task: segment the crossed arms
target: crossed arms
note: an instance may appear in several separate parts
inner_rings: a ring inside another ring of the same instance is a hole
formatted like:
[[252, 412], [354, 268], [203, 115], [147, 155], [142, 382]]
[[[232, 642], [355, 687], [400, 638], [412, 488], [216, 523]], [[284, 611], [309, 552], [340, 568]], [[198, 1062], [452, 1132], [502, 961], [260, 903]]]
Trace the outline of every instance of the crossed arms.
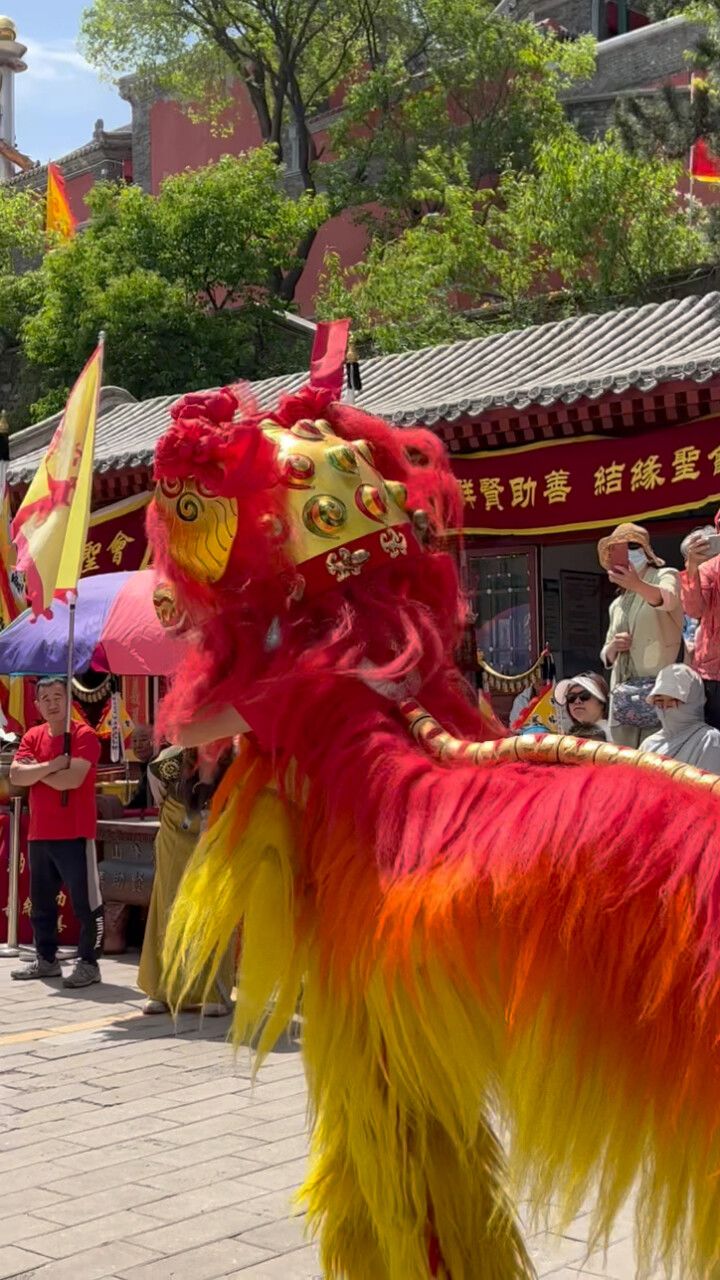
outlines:
[[39, 763], [30, 760], [14, 761], [10, 768], [9, 777], [12, 785], [18, 787], [30, 787], [41, 781], [53, 789], [61, 792], [78, 789], [85, 780], [91, 765], [90, 761], [80, 758], [70, 758], [66, 755], [61, 755], [46, 763]]

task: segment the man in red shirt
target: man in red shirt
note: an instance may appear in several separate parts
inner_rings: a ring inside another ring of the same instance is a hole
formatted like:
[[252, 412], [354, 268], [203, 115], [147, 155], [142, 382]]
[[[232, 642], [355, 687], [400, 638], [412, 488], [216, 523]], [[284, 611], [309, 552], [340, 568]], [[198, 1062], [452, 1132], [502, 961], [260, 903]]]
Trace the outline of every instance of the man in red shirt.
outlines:
[[[11, 784], [29, 789], [30, 814], [29, 841], [31, 915], [36, 951], [36, 960], [11, 973], [14, 979], [22, 980], [61, 977], [57, 956], [57, 894], [65, 884], [81, 927], [77, 961], [73, 972], [62, 981], [65, 988], [86, 987], [101, 980], [97, 959], [102, 942], [103, 912], [95, 849], [96, 821], [95, 776], [101, 748], [97, 736], [87, 725], [72, 723], [70, 757], [63, 753], [67, 698], [66, 681], [56, 677], [39, 680], [36, 691], [36, 704], [44, 723], [27, 731], [23, 737], [10, 770]], [[68, 792], [68, 801], [63, 805], [63, 792]]]

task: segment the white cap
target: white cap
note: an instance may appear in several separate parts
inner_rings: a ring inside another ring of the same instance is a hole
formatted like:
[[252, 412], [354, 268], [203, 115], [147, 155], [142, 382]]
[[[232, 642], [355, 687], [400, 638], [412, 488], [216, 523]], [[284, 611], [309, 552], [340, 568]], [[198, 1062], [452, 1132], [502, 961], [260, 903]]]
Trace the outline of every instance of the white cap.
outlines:
[[606, 695], [602, 689], [591, 676], [581, 675], [573, 678], [564, 679], [559, 682], [554, 692], [554, 699], [561, 706], [566, 706], [568, 690], [572, 687], [581, 687], [602, 703], [606, 704]]

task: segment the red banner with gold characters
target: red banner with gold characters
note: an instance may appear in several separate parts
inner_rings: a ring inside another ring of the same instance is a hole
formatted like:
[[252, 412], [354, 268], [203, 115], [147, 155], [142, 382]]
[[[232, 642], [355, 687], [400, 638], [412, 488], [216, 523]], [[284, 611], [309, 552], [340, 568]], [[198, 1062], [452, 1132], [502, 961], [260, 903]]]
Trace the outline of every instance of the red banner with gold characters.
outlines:
[[81, 570], [81, 578], [96, 574], [137, 570], [146, 567], [149, 556], [145, 528], [145, 516], [151, 493], [143, 493], [120, 501], [91, 514]]
[[466, 533], [524, 535], [598, 528], [696, 509], [720, 499], [720, 417], [710, 417], [691, 423], [663, 428], [633, 436], [590, 436], [454, 457], [451, 465], [461, 487], [464, 503], [464, 525]]

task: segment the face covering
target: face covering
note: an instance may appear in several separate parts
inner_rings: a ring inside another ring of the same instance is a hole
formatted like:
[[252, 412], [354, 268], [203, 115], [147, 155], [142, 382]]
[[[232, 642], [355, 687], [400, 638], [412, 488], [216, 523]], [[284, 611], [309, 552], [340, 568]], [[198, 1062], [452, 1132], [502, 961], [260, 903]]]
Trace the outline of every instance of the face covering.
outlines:
[[647, 559], [645, 553], [642, 549], [630, 549], [628, 553], [629, 562], [634, 569], [639, 572], [647, 565]]

